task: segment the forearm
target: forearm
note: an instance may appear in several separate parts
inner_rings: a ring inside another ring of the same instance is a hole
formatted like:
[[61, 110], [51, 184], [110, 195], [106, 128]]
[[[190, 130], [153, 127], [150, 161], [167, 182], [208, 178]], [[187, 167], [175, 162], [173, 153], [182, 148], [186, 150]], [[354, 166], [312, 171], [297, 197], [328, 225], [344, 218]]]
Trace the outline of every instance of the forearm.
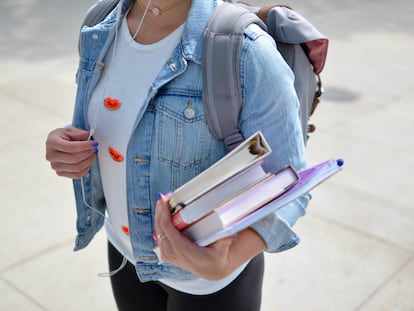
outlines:
[[[248, 228], [240, 232], [236, 235], [219, 241], [205, 248], [202, 247], [198, 249], [203, 249], [209, 253], [216, 253], [216, 255], [221, 254], [221, 256], [212, 256], [211, 259], [216, 258], [217, 261], [209, 260], [208, 264], [204, 264], [201, 262], [194, 263], [194, 270], [189, 270], [203, 278], [211, 280], [217, 280], [225, 278], [251, 259], [265, 250], [265, 244], [261, 237], [252, 229]], [[223, 252], [223, 246], [227, 244], [228, 246], [227, 250]]]
[[240, 232], [237, 237], [231, 245], [229, 255], [229, 265], [230, 273], [242, 265], [246, 262], [251, 259], [265, 250], [266, 246], [262, 238], [252, 229], [248, 228]]

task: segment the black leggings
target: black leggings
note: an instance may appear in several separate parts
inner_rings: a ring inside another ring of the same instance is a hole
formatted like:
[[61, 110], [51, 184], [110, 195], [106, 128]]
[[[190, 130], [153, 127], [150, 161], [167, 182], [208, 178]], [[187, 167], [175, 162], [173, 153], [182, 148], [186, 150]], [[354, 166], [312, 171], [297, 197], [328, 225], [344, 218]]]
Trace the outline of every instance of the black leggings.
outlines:
[[[111, 277], [112, 288], [118, 309], [122, 311], [210, 311], [259, 311], [261, 303], [263, 274], [264, 272], [264, 256], [261, 254], [252, 259], [251, 261], [240, 275], [231, 283], [220, 291], [207, 295], [192, 295], [175, 290], [157, 281], [153, 281], [141, 283], [136, 274], [134, 266], [128, 262], [126, 266], [120, 271]], [[123, 259], [122, 255], [108, 242], [108, 254], [110, 271], [117, 269], [120, 265]]]

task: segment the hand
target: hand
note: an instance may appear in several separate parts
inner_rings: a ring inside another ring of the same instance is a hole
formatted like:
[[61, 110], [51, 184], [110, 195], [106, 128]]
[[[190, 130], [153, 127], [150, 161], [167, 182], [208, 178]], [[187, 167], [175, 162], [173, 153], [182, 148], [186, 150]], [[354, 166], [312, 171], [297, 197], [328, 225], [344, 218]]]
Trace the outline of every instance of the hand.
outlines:
[[259, 235], [251, 229], [245, 229], [237, 235], [228, 237], [220, 240], [206, 247], [201, 247], [182, 235], [180, 231], [176, 229], [171, 220], [170, 207], [168, 203], [169, 195], [161, 195], [157, 203], [155, 215], [156, 227], [156, 232], [160, 237], [158, 241], [162, 261], [170, 263], [182, 268], [196, 275], [205, 279], [214, 280], [222, 279], [230, 274], [243, 264], [261, 252], [265, 249], [265, 244]]
[[156, 231], [159, 237], [158, 244], [161, 254], [162, 261], [170, 263], [189, 271], [198, 276], [209, 280], [221, 279], [232, 272], [231, 266], [229, 260], [230, 249], [234, 239], [234, 237], [225, 238], [214, 243], [207, 247], [200, 247], [179, 232], [175, 227], [171, 221], [170, 207], [168, 203], [169, 195], [162, 195], [157, 202], [155, 215], [156, 225]]
[[46, 142], [46, 160], [50, 162], [52, 169], [55, 170], [57, 175], [74, 179], [78, 179], [85, 175], [89, 171], [90, 167], [95, 159], [98, 151], [97, 147], [99, 143], [92, 141], [88, 141], [89, 132], [73, 127], [68, 128], [59, 128], [49, 133]]

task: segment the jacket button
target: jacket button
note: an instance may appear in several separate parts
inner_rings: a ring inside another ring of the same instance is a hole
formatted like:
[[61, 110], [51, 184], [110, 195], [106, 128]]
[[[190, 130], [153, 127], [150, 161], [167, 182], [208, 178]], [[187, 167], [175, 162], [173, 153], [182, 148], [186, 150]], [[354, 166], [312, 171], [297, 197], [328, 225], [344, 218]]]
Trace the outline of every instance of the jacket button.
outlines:
[[139, 256], [139, 259], [142, 260], [154, 260], [157, 258], [154, 256]]
[[177, 70], [177, 68], [175, 64], [173, 62], [169, 61], [168, 63], [168, 67], [169, 65], [170, 70], [175, 71]]
[[133, 158], [133, 162], [136, 163], [147, 163], [150, 161], [147, 159], [142, 158], [138, 157], [135, 157], [137, 158]]
[[195, 115], [194, 109], [190, 108], [186, 108], [184, 112], [184, 116], [188, 119], [193, 119]]
[[144, 214], [149, 213], [152, 211], [148, 208], [133, 208], [132, 210], [134, 214]]
[[193, 105], [191, 97], [190, 97], [188, 101], [188, 103], [186, 109], [184, 110], [184, 114], [185, 118], [189, 119], [193, 119], [195, 116], [195, 112], [193, 108]]

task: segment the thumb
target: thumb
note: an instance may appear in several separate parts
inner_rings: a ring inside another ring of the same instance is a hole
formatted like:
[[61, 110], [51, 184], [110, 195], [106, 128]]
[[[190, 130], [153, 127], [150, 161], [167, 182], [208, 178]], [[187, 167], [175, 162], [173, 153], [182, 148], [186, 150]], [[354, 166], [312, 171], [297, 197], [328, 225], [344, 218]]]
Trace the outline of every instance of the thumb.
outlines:
[[89, 131], [87, 131], [77, 128], [73, 127], [69, 127], [64, 130], [64, 138], [71, 141], [83, 141], [89, 138]]

